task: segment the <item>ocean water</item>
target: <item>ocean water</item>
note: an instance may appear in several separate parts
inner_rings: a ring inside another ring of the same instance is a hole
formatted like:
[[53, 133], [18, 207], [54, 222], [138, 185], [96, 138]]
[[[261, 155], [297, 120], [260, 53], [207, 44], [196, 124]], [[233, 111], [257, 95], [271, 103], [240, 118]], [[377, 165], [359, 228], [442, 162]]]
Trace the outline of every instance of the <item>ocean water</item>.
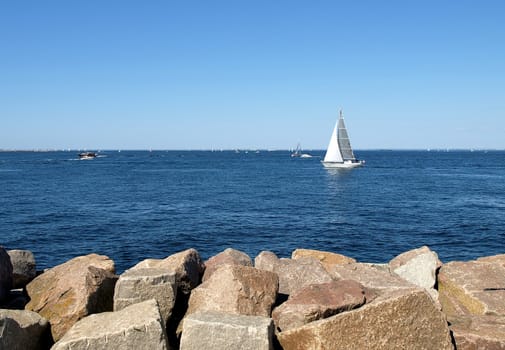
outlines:
[[0, 244], [7, 249], [26, 249], [34, 252], [39, 269], [54, 266], [76, 256], [94, 252], [112, 257], [119, 273], [146, 258], [161, 258], [191, 247], [196, 248], [205, 259], [229, 247], [244, 251], [253, 258], [262, 250], [270, 250], [282, 257], [289, 257], [296, 247], [338, 252], [365, 262], [386, 262], [402, 252], [425, 245], [437, 252], [442, 261], [474, 259], [481, 256], [505, 253], [505, 151], [452, 151], [448, 152], [406, 151], [356, 151], [357, 157], [367, 160], [365, 167], [346, 171], [326, 170], [320, 163], [323, 152], [311, 152], [315, 157], [307, 159], [291, 158], [288, 151], [235, 152], [175, 151], [103, 151], [98, 159], [78, 160], [76, 152], [0, 152]]

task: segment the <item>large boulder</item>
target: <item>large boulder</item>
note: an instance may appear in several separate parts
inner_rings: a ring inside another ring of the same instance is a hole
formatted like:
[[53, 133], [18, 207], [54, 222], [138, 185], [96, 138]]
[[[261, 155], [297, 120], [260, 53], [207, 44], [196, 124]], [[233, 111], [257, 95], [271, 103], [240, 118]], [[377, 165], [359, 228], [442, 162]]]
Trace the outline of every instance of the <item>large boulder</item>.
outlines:
[[300, 258], [295, 260], [284, 258], [279, 259], [274, 253], [265, 251], [259, 254], [255, 259], [255, 267], [262, 270], [270, 271], [278, 275], [279, 279], [279, 293], [289, 295], [306, 286], [313, 284], [330, 283], [333, 279], [320, 262], [312, 258]]
[[372, 302], [361, 307], [347, 312], [343, 312], [325, 319], [309, 323], [303, 326], [279, 333], [278, 338], [281, 345], [284, 350], [361, 349], [405, 349], [448, 350], [453, 348], [449, 331], [445, 317], [434, 305], [431, 298], [423, 289], [404, 289], [386, 290]]
[[230, 248], [227, 248], [222, 252], [208, 259], [205, 263], [205, 271], [201, 281], [207, 280], [211, 275], [215, 271], [221, 266], [225, 264], [238, 265], [253, 267], [252, 259], [245, 253], [241, 251]]
[[326, 283], [310, 285], [290, 295], [288, 300], [273, 310], [272, 317], [278, 329], [283, 331], [295, 328], [316, 320], [329, 317], [338, 313], [356, 308], [364, 304], [366, 300], [363, 286], [357, 282], [350, 280], [343, 280]]
[[0, 309], [0, 349], [17, 349], [30, 350], [43, 349], [47, 344], [47, 337], [44, 336], [48, 326], [48, 321], [36, 313], [31, 311], [21, 310], [10, 310]]
[[132, 268], [133, 269], [155, 268], [166, 269], [175, 272], [177, 284], [182, 293], [187, 294], [200, 283], [201, 277], [204, 271], [205, 266], [199, 254], [196, 250], [192, 248], [172, 255], [164, 259], [147, 259], [139, 263]]
[[95, 254], [80, 256], [48, 270], [37, 277], [27, 285], [26, 289], [31, 300], [24, 309], [37, 312], [51, 323], [51, 334], [56, 342], [80, 319], [91, 314], [112, 310], [114, 289], [117, 278], [113, 261], [107, 257]]
[[160, 309], [160, 313], [166, 325], [169, 321], [174, 307], [177, 294], [177, 288], [175, 274], [174, 272], [166, 269], [154, 268], [145, 268], [143, 269], [138, 268], [125, 271], [116, 283], [114, 294], [114, 312], [123, 309], [129, 305], [152, 299], [156, 300]]
[[32, 252], [27, 250], [9, 250], [8, 253], [10, 257], [13, 268], [13, 288], [23, 288], [32, 280], [36, 277], [36, 265], [35, 258]]
[[505, 349], [505, 317], [503, 316], [485, 315], [487, 316], [462, 316], [457, 318], [452, 321], [450, 327], [458, 350], [494, 349]]
[[444, 264], [441, 268], [438, 277], [439, 299], [442, 305], [443, 310], [447, 315], [450, 321], [458, 316], [473, 315], [484, 315], [489, 314], [505, 316], [505, 266], [500, 256], [495, 258], [489, 257], [487, 259], [464, 262], [455, 261]]
[[311, 257], [316, 259], [320, 261], [324, 267], [328, 270], [331, 266], [336, 264], [341, 265], [352, 263], [356, 263], [355, 259], [337, 253], [322, 251], [306, 249], [297, 249], [292, 252], [292, 259], [297, 259], [307, 257]]
[[0, 304], [6, 300], [9, 293], [12, 288], [13, 282], [13, 267], [9, 256], [6, 250], [0, 245]]
[[155, 300], [149, 300], [141, 303], [134, 304], [116, 312], [107, 312], [91, 315], [82, 319], [73, 326], [51, 349], [54, 350], [65, 350], [69, 349], [76, 350], [101, 349], [115, 350], [130, 349], [144, 349], [163, 350], [168, 349], [167, 339], [164, 325]]
[[276, 299], [278, 288], [278, 278], [276, 274], [251, 267], [236, 265], [223, 265], [212, 274], [212, 276], [192, 291], [189, 301], [188, 309], [186, 315], [201, 311], [215, 311], [241, 315], [264, 316], [269, 317], [271, 312], [272, 307]]
[[400, 254], [389, 262], [390, 270], [402, 278], [424, 289], [432, 296], [434, 300], [438, 300], [438, 293], [435, 289], [437, 271], [442, 265], [436, 253], [430, 250], [428, 246], [423, 246], [423, 247]]
[[237, 350], [269, 350], [273, 349], [273, 339], [274, 329], [272, 320], [266, 317], [256, 316], [233, 315], [213, 312], [207, 312], [203, 313], [196, 313], [185, 318], [184, 322], [180, 348], [182, 350], [199, 350], [203, 349], [210, 350], [232, 349]]

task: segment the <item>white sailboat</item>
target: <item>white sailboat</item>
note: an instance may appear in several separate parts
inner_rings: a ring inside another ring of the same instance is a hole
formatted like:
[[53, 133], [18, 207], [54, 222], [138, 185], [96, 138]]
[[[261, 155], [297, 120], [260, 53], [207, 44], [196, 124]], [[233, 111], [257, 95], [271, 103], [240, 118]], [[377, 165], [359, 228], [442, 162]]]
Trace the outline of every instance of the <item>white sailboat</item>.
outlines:
[[307, 153], [303, 153], [301, 148], [301, 144], [299, 143], [298, 143], [296, 148], [294, 152], [291, 153], [291, 157], [309, 158], [313, 158], [311, 157], [313, 156]]
[[326, 154], [322, 163], [325, 168], [353, 168], [361, 166], [365, 163], [363, 160], [359, 160], [355, 157], [351, 147], [343, 116], [341, 109], [339, 118], [334, 128], [327, 150]]

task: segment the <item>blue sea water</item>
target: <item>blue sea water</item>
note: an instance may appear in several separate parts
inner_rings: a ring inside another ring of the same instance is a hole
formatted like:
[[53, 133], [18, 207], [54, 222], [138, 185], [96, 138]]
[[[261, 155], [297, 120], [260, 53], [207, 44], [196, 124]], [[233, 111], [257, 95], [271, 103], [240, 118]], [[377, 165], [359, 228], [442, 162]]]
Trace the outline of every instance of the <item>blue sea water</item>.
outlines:
[[307, 159], [291, 158], [288, 151], [235, 152], [175, 151], [106, 151], [94, 160], [78, 160], [76, 152], [0, 152], [0, 244], [7, 249], [26, 249], [34, 252], [39, 269], [54, 266], [76, 256], [94, 252], [112, 257], [119, 273], [146, 258], [162, 258], [190, 247], [196, 248], [205, 259], [229, 247], [244, 251], [253, 258], [263, 249], [287, 258], [295, 248], [309, 248], [341, 253], [365, 262], [386, 262], [404, 251], [427, 245], [437, 252], [442, 261], [473, 259], [482, 256], [505, 253], [505, 151], [453, 151], [449, 152], [405, 151], [357, 151], [358, 157], [366, 160], [366, 167], [345, 171], [326, 170], [320, 163], [323, 152], [312, 152], [316, 157]]

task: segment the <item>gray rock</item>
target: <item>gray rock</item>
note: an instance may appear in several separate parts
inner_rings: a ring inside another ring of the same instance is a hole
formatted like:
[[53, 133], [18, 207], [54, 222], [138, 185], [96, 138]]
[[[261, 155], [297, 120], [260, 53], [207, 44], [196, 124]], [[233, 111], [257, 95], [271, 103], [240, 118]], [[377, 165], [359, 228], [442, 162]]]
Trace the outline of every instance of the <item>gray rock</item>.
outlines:
[[318, 260], [310, 257], [298, 258], [297, 260], [284, 258], [279, 259], [273, 252], [261, 252], [255, 259], [255, 267], [259, 269], [269, 271], [278, 275], [279, 279], [279, 293], [289, 295], [306, 286], [313, 284], [319, 284], [333, 281], [332, 277]]
[[436, 272], [442, 265], [436, 253], [430, 250], [427, 246], [423, 246], [423, 247], [406, 252], [392, 259], [389, 264], [391, 271], [407, 281], [425, 289], [433, 298], [436, 302], [438, 299], [438, 292], [434, 289], [436, 281]]
[[200, 282], [205, 266], [199, 254], [195, 249], [192, 248], [172, 255], [164, 259], [147, 259], [135, 265], [132, 269], [155, 268], [166, 269], [175, 272], [177, 285], [180, 291], [185, 294], [189, 294], [193, 288], [195, 288]]
[[206, 312], [202, 313], [196, 313], [185, 318], [184, 322], [180, 350], [220, 350], [224, 349], [243, 350], [269, 350], [273, 349], [273, 339], [274, 329], [272, 320], [266, 317], [256, 316], [232, 315], [213, 312]]
[[128, 270], [121, 275], [115, 287], [114, 298], [114, 311], [118, 311], [130, 305], [151, 299], [155, 299], [158, 303], [165, 325], [167, 324], [170, 319], [177, 295], [177, 290], [175, 272], [166, 269], [154, 268], [145, 268], [141, 269], [137, 268]]
[[6, 300], [6, 299], [9, 294], [9, 292], [12, 288], [13, 278], [13, 269], [10, 258], [8, 254], [4, 248], [0, 245], [0, 303]]
[[43, 340], [44, 334], [48, 328], [48, 324], [47, 320], [43, 318], [35, 312], [20, 310], [10, 310], [0, 309], [0, 349], [4, 350], [29, 350], [42, 349], [45, 344]]
[[27, 250], [9, 250], [8, 253], [10, 257], [13, 268], [13, 288], [23, 288], [31, 281], [36, 277], [36, 265], [35, 258], [32, 252]]
[[115, 312], [107, 312], [91, 315], [78, 321], [51, 349], [54, 350], [78, 350], [101, 349], [113, 350], [132, 349], [140, 349], [161, 350], [168, 349], [167, 339], [163, 322], [156, 301], [152, 299], [141, 303], [134, 304], [119, 311]]

